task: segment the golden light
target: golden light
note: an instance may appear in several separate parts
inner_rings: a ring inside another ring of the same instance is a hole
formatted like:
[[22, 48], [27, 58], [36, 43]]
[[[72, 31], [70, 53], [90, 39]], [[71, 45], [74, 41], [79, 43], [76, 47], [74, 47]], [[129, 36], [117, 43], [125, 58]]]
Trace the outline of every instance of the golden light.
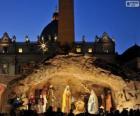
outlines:
[[41, 48], [45, 48], [46, 46], [47, 45], [43, 43], [42, 45], [41, 43]]
[[39, 42], [39, 46], [42, 51], [44, 52], [48, 51], [47, 43], [43, 40], [45, 39], [43, 37], [42, 41]]
[[88, 53], [92, 53], [93, 52], [92, 48], [88, 48]]
[[22, 47], [21, 49], [20, 47], [18, 50], [19, 53], [22, 53], [23, 51]]
[[79, 53], [81, 53], [82, 49], [81, 51], [81, 48], [77, 47], [79, 48], [76, 48], [76, 52]]
[[54, 40], [57, 41], [57, 36], [56, 37], [55, 35]]

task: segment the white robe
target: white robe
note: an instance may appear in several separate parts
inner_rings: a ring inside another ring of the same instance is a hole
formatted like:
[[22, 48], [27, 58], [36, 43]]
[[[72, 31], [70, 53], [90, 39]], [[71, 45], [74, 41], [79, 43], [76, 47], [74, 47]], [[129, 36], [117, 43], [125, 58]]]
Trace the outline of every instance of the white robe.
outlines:
[[47, 100], [46, 95], [43, 95], [44, 102], [43, 107], [43, 113], [47, 112], [46, 111]]
[[88, 102], [88, 113], [91, 114], [97, 114], [98, 112], [98, 99], [94, 91], [92, 89]]

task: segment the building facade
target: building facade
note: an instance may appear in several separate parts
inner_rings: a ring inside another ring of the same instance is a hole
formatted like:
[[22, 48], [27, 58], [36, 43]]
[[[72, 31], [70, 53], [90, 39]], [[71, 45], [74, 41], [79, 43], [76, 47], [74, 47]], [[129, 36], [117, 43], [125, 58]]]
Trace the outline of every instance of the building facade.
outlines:
[[[49, 28], [43, 28], [46, 30], [46, 34], [49, 34], [48, 39], [44, 38], [45, 36], [40, 37], [42, 38], [37, 39], [37, 41], [31, 42], [27, 36], [25, 38], [25, 42], [17, 42], [15, 36], [11, 38], [12, 37], [9, 37], [8, 33], [4, 33], [2, 37], [0, 39], [0, 74], [11, 75], [15, 75], [28, 74], [33, 67], [45, 59], [49, 57], [53, 56], [58, 53], [61, 47], [60, 47], [58, 42], [57, 41], [57, 33], [53, 35], [54, 34], [47, 33]], [[68, 52], [72, 52], [78, 54], [88, 55], [92, 55], [95, 57], [103, 59], [107, 61], [114, 62], [115, 58], [115, 42], [109, 37], [107, 33], [103, 33], [102, 37], [96, 37], [94, 42], [86, 42], [84, 37], [83, 36], [82, 41], [74, 42], [71, 49]], [[64, 50], [66, 53], [65, 49], [67, 49], [67, 45], [66, 47], [65, 45]], [[53, 21], [47, 26], [48, 27]], [[43, 30], [44, 32], [42, 33], [45, 33], [45, 31]]]
[[57, 54], [66, 54], [71, 52], [73, 53], [87, 55], [91, 55], [97, 58], [99, 58], [107, 61], [108, 62], [115, 62], [115, 42], [105, 31], [101, 37], [96, 36], [94, 41], [92, 42], [87, 42], [84, 36], [82, 37], [81, 41], [75, 41], [74, 34], [74, 1], [72, 0], [67, 0], [67, 2], [63, 0], [59, 0], [59, 13], [58, 11], [54, 12], [52, 19], [52, 20], [42, 31], [42, 32], [35, 42], [31, 42], [27, 36], [25, 38], [25, 42], [17, 42], [15, 36], [11, 38], [12, 37], [9, 37], [8, 33], [4, 33], [2, 37], [0, 39], [0, 74], [13, 75], [25, 75], [29, 73], [30, 73], [30, 69], [33, 69], [33, 67], [45, 59], [53, 56]]

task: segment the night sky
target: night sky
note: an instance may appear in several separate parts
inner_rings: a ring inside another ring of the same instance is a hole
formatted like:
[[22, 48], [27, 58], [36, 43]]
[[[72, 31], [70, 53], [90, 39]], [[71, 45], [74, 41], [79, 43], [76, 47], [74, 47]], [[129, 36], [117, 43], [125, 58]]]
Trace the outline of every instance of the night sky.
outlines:
[[[103, 32], [107, 32], [110, 36], [114, 38], [116, 42], [116, 51], [120, 53], [124, 52], [127, 48], [135, 44], [135, 43], [140, 45], [140, 7], [136, 8], [130, 8], [126, 7], [125, 2], [127, 0], [75, 0], [75, 37], [76, 41], [80, 41], [82, 37], [82, 35], [85, 35], [87, 41], [93, 41], [96, 35], [101, 36]], [[0, 0], [0, 37], [2, 36], [4, 32], [8, 32], [10, 36], [16, 35], [17, 39], [17, 41], [24, 41], [25, 34], [26, 35], [30, 36], [30, 40], [35, 41], [37, 37], [38, 34], [39, 36], [42, 30], [51, 20], [52, 15], [56, 8], [57, 4], [57, 0]]]

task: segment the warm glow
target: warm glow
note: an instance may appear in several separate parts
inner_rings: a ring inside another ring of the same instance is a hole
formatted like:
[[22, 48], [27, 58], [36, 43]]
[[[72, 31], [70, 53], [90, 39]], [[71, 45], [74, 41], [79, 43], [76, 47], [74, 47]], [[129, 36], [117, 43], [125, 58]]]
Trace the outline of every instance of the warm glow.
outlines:
[[42, 51], [44, 52], [48, 51], [47, 44], [44, 40], [41, 42], [40, 42], [39, 46]]
[[41, 47], [44, 48], [47, 46], [45, 44], [41, 44]]
[[55, 42], [57, 40], [57, 36], [55, 36], [54, 38]]
[[88, 53], [92, 53], [93, 49], [92, 51], [92, 48], [89, 48], [88, 51]]
[[18, 50], [19, 53], [22, 53], [23, 51], [22, 47], [21, 49], [20, 47]]
[[81, 53], [81, 48], [76, 48], [76, 52], [79, 53]]
[[3, 64], [3, 68], [7, 68], [7, 64]]

